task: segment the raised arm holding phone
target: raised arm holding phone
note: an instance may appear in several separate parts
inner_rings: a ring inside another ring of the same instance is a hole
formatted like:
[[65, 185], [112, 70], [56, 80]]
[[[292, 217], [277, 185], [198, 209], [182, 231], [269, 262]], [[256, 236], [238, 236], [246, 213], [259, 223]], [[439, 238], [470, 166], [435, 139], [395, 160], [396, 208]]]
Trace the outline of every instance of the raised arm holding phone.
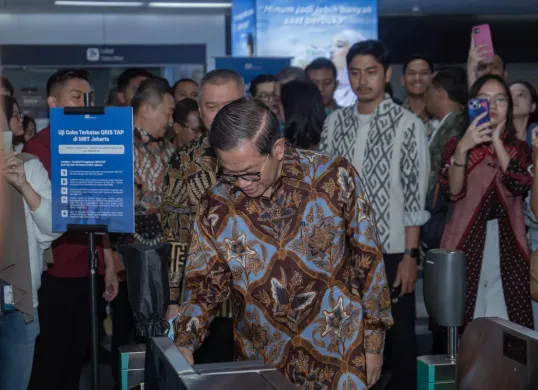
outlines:
[[489, 74], [497, 75], [506, 79], [507, 77], [507, 73], [505, 69], [505, 64], [501, 57], [495, 53], [490, 30], [489, 25], [485, 24], [486, 25], [474, 26], [472, 29], [470, 47], [468, 56], [467, 67], [468, 85], [470, 89], [478, 78], [484, 75]]

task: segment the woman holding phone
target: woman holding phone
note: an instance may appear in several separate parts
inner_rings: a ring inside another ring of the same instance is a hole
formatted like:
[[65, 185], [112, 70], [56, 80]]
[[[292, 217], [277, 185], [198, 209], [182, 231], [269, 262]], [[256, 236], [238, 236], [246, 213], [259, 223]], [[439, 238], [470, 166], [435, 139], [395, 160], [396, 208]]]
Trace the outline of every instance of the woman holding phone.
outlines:
[[[531, 150], [524, 141], [517, 139], [513, 123], [513, 103], [509, 88], [502, 77], [494, 75], [485, 75], [476, 80], [469, 93], [469, 97], [488, 100], [489, 109], [472, 121], [463, 137], [449, 141], [443, 155], [445, 165], [438, 180], [446, 194], [453, 202], [452, 214], [443, 234], [441, 248], [465, 251], [467, 258], [467, 306], [465, 315], [466, 323], [477, 317], [500, 317], [533, 329], [533, 321], [529, 281], [529, 251], [526, 234], [522, 198], [531, 187], [532, 179], [529, 168], [532, 164]], [[478, 124], [488, 117], [486, 123]]]

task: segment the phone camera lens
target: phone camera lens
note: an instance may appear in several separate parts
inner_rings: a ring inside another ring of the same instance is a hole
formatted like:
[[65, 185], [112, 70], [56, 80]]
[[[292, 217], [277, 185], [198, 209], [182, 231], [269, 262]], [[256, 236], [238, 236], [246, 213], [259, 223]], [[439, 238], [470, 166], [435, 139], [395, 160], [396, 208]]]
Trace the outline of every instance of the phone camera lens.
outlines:
[[480, 33], [480, 29], [479, 28], [475, 28], [474, 31], [475, 34], [479, 34]]

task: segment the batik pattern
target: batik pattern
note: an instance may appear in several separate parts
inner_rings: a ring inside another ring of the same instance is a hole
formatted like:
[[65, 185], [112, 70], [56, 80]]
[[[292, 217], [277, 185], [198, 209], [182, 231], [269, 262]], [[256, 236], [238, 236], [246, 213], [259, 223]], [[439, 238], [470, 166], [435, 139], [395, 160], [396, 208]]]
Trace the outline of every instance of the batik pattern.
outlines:
[[155, 139], [142, 129], [134, 129], [134, 160], [135, 182], [135, 211], [137, 215], [142, 215], [155, 213], [159, 212], [161, 200], [161, 193], [167, 166], [174, 149], [172, 144], [164, 138]]
[[164, 138], [155, 138], [150, 135], [144, 130], [139, 128], [134, 128], [134, 169], [135, 231], [134, 235], [124, 235], [119, 238], [119, 243], [126, 243], [134, 241], [141, 242], [147, 245], [155, 245], [162, 241], [162, 231], [159, 219], [159, 213], [161, 201], [161, 193], [167, 164], [173, 152], [173, 145]]
[[200, 199], [216, 181], [217, 162], [214, 150], [210, 147], [208, 137], [202, 136], [176, 151], [170, 159], [165, 176], [162, 194], [161, 213], [164, 240], [172, 245], [172, 251], [169, 272], [171, 299], [176, 301], [180, 298], [186, 254], [190, 243], [196, 208]]
[[267, 364], [275, 366], [299, 388], [339, 389], [348, 388], [366, 389], [365, 353], [382, 354], [386, 329], [392, 325], [389, 293], [379, 239], [374, 221], [373, 212], [362, 183], [356, 171], [346, 159], [309, 151], [289, 150], [284, 159], [281, 175], [275, 184], [270, 198], [251, 198], [225, 183], [218, 182], [202, 200], [198, 209], [186, 265], [184, 303], [180, 309], [181, 316], [176, 326], [175, 344], [195, 350], [201, 343], [220, 304], [231, 297], [234, 308], [234, 334], [236, 359], [262, 360]]

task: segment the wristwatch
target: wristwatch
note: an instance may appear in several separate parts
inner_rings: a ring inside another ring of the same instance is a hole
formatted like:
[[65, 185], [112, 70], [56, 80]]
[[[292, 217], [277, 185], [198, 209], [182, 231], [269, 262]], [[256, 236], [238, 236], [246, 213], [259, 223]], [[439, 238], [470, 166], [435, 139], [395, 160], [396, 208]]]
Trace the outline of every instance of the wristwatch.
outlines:
[[418, 248], [412, 248], [410, 249], [405, 249], [404, 254], [409, 256], [414, 259], [418, 259], [420, 256], [420, 252]]

